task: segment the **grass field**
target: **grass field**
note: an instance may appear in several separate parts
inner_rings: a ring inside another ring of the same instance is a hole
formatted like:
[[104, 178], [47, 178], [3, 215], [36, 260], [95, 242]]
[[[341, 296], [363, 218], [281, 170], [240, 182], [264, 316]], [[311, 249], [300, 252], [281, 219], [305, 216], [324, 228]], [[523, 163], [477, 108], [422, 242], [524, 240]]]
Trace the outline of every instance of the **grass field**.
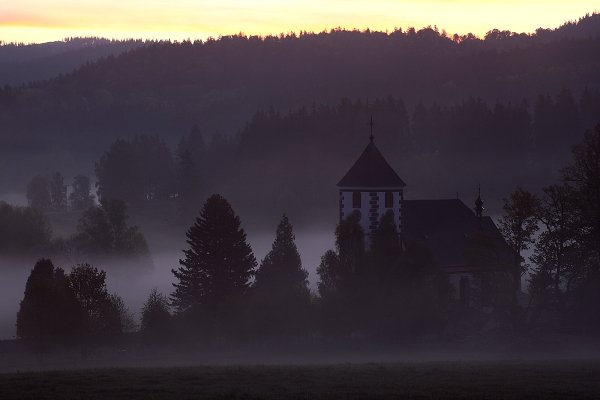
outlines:
[[600, 399], [600, 361], [554, 361], [494, 361], [420, 362], [392, 364], [349, 364], [301, 366], [211, 366], [176, 368], [128, 368], [1, 374], [0, 379], [0, 399], [201, 399], [205, 398], [230, 399], [277, 399], [281, 398], [310, 399], [364, 398], [375, 399], [399, 398], [416, 399], [456, 398], [463, 399]]

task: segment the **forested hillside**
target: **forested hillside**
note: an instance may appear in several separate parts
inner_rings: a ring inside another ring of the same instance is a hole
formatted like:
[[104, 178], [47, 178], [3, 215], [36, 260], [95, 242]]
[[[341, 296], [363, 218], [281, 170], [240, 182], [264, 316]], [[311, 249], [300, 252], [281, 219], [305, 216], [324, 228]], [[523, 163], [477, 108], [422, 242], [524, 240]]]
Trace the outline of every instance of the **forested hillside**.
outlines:
[[[333, 185], [362, 149], [368, 134], [368, 116], [375, 115], [375, 134], [386, 155], [417, 194], [446, 197], [473, 190], [478, 180], [496, 187], [495, 198], [514, 186], [512, 174], [522, 181], [542, 182], [556, 177], [558, 161], [569, 155], [569, 147], [600, 119], [600, 15], [595, 14], [553, 30], [541, 29], [530, 35], [493, 30], [482, 40], [471, 35], [451, 36], [434, 28], [385, 32], [336, 31], [264, 37], [231, 36], [199, 42], [154, 42], [116, 56], [108, 56], [57, 78], [20, 87], [6, 87], [0, 91], [0, 147], [3, 163], [0, 186], [18, 191], [33, 174], [54, 168], [69, 176], [81, 171], [93, 174], [93, 164], [114, 140], [140, 135], [158, 135], [173, 151], [180, 138], [196, 124], [209, 148], [203, 164], [204, 190], [229, 192], [233, 199], [255, 200], [248, 207], [304, 210], [307, 214], [335, 200]], [[446, 183], [432, 188], [427, 179], [441, 175]], [[17, 174], [4, 172], [17, 163], [21, 166]], [[272, 191], [278, 185], [276, 199]]]
[[70, 38], [62, 41], [51, 42], [36, 44], [0, 43], [0, 86], [9, 85], [16, 86], [46, 80], [62, 74], [68, 73], [84, 64], [95, 61], [109, 55], [116, 55], [144, 45], [145, 41], [132, 39], [123, 41], [98, 38]]

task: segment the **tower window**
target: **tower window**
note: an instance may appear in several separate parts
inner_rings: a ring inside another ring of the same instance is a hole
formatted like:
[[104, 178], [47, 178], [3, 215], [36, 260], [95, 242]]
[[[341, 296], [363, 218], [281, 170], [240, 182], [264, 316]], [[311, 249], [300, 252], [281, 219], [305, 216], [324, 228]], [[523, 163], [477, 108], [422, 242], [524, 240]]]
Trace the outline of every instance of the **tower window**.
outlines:
[[385, 208], [393, 208], [393, 192], [385, 192]]
[[355, 191], [354, 193], [353, 191], [352, 200], [353, 208], [361, 208], [361, 192], [357, 191]]

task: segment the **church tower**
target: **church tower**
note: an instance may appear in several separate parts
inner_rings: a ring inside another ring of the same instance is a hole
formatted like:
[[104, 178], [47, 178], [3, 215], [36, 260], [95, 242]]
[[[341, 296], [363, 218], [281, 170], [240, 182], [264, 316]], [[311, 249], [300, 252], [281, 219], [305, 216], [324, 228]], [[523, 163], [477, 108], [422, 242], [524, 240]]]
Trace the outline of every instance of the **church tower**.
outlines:
[[384, 158], [375, 144], [371, 132], [370, 141], [358, 159], [337, 185], [339, 192], [339, 216], [341, 221], [355, 211], [360, 212], [360, 222], [365, 234], [366, 243], [369, 243], [371, 237], [375, 231], [382, 216], [389, 211], [393, 212], [397, 230], [399, 234], [402, 230], [402, 208], [404, 197], [404, 189], [406, 185]]

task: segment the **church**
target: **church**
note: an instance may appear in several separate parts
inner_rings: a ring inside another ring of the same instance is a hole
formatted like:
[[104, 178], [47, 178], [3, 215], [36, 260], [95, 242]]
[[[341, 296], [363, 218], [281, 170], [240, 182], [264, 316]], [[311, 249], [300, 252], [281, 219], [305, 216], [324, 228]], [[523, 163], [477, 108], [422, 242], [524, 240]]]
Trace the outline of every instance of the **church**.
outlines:
[[[338, 183], [339, 195], [339, 215], [340, 221], [355, 212], [359, 212], [361, 225], [365, 233], [365, 240], [368, 246], [382, 216], [388, 212], [393, 212], [397, 230], [403, 248], [413, 245], [422, 245], [430, 252], [438, 266], [446, 272], [453, 287], [455, 296], [463, 303], [469, 304], [469, 293], [475, 274], [492, 264], [504, 268], [513, 268], [519, 256], [507, 245], [500, 232], [491, 218], [483, 215], [483, 202], [479, 193], [472, 210], [459, 199], [419, 200], [405, 200], [406, 184], [388, 163], [375, 144], [372, 133], [369, 142], [359, 158]], [[485, 253], [473, 258], [475, 241], [484, 235], [491, 245], [484, 248]], [[482, 262], [482, 259], [492, 262]]]

